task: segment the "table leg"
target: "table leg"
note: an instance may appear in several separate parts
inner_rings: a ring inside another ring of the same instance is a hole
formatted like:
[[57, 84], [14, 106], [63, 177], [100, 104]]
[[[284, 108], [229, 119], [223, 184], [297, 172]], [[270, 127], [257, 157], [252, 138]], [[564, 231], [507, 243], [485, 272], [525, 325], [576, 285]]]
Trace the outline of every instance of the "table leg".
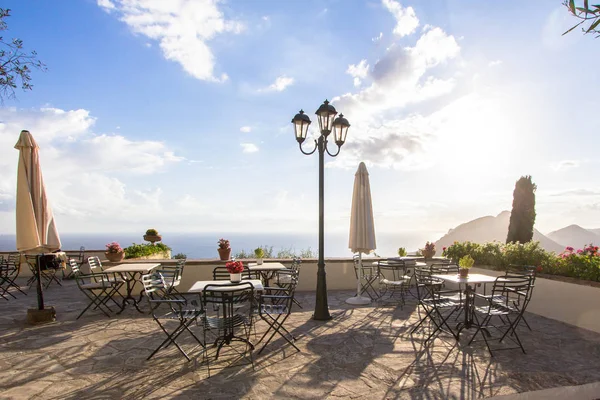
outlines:
[[471, 300], [471, 293], [473, 289], [469, 284], [466, 284], [465, 290], [464, 292], [465, 296], [464, 309], [464, 321], [457, 324], [457, 339], [463, 329], [470, 329], [472, 325], [471, 312], [470, 308]]
[[[132, 296], [132, 292], [136, 281], [137, 281], [137, 277], [138, 273], [127, 274], [127, 276], [124, 274], [120, 275], [126, 284], [126, 295], [123, 299], [122, 309], [117, 314], [123, 313], [125, 306], [128, 302], [128, 300], [132, 300], [134, 306], [138, 312], [143, 313], [140, 309], [138, 305], [139, 302]], [[140, 299], [141, 302], [141, 296]]]

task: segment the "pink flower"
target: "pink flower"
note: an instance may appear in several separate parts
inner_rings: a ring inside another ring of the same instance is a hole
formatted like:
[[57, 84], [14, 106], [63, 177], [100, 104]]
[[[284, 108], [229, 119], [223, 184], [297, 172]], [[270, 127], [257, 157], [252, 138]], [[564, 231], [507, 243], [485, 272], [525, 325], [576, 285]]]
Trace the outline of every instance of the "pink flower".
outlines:
[[574, 251], [574, 248], [570, 246], [569, 246], [565, 248], [567, 249], [566, 250], [571, 252]]
[[577, 252], [577, 254], [579, 254], [583, 253], [583, 250], [582, 249], [578, 249]]

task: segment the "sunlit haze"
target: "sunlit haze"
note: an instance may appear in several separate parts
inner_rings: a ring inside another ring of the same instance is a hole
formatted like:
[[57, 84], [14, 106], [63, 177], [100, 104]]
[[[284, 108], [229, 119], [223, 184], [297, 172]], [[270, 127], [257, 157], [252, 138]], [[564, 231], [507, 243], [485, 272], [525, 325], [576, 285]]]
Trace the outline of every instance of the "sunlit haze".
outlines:
[[514, 184], [521, 175], [531, 175], [538, 188], [536, 199], [536, 228], [543, 233], [573, 224], [600, 229], [599, 139], [598, 133], [600, 41], [577, 32], [560, 35], [575, 23], [560, 1], [461, 2], [457, 1], [211, 1], [89, 0], [85, 1], [5, 1], [3, 7], [12, 9], [7, 36], [19, 37], [49, 67], [46, 72], [32, 71], [33, 90], [6, 100], [0, 110], [0, 233], [14, 234], [17, 151], [13, 147], [22, 128], [30, 131], [38, 142], [48, 196], [61, 232], [141, 232], [150, 227], [169, 232], [318, 233], [318, 157], [300, 154], [290, 120], [303, 108], [313, 121], [308, 135], [317, 134], [316, 108], [327, 98], [352, 125], [339, 157], [325, 159], [325, 219], [327, 233], [348, 232], [354, 173], [362, 160], [369, 169], [377, 236], [413, 234], [435, 240], [459, 223], [511, 209]]

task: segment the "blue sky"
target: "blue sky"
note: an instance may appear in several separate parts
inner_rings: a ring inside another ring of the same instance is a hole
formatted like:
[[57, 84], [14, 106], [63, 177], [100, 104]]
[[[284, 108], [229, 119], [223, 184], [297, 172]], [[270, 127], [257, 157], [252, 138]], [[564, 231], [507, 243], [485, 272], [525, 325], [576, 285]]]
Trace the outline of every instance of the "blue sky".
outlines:
[[137, 232], [153, 226], [162, 231], [239, 232], [317, 232], [317, 156], [302, 156], [294, 139], [291, 119], [302, 107], [318, 126], [314, 112], [327, 97], [352, 125], [339, 157], [326, 160], [326, 230], [333, 232], [348, 231], [353, 177], [360, 161], [368, 164], [378, 236], [409, 232], [432, 241], [456, 225], [484, 215], [495, 215], [511, 207], [514, 182], [522, 175], [530, 174], [538, 185], [536, 227], [544, 233], [574, 223], [591, 228], [600, 227], [600, 188], [597, 182], [598, 125], [593, 118], [600, 105], [594, 89], [598, 87], [599, 41], [576, 32], [561, 36], [574, 22], [559, 1], [506, 1], [501, 3], [446, 1], [235, 1], [67, 0], [58, 1], [5, 1], [4, 7], [12, 9], [7, 36], [23, 38], [27, 49], [35, 49], [49, 68], [46, 72], [33, 71], [33, 92], [16, 92], [17, 100], [6, 100], [0, 112], [0, 233], [13, 233], [17, 151], [12, 149], [21, 129], [29, 129], [40, 145], [45, 181], [61, 232]]

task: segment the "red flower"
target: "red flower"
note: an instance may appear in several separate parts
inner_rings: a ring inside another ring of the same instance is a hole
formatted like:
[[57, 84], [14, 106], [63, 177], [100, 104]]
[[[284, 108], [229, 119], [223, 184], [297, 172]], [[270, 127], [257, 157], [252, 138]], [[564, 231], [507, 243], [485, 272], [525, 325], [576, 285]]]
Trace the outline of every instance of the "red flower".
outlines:
[[239, 273], [243, 272], [244, 269], [243, 264], [241, 261], [230, 261], [225, 264], [226, 268], [227, 269], [229, 273]]
[[541, 266], [537, 266], [536, 271], [537, 272], [541, 272], [542, 271], [542, 267]]

